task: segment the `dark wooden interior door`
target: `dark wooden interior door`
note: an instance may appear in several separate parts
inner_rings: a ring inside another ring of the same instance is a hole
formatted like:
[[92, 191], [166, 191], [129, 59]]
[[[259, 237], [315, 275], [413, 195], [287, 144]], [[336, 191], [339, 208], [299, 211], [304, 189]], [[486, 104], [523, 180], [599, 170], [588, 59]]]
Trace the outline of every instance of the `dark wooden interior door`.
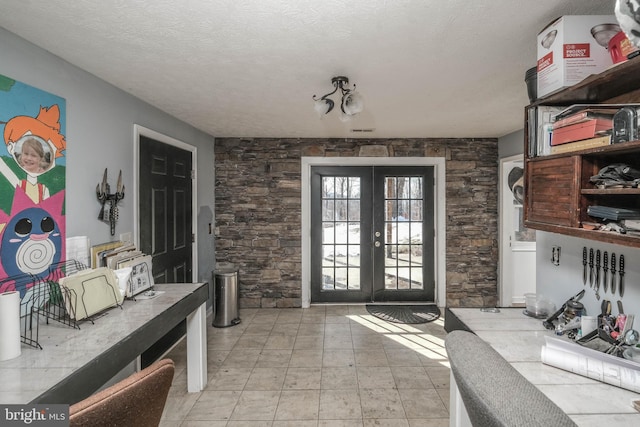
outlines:
[[140, 136], [140, 207], [140, 248], [143, 252], [151, 255], [153, 259], [153, 275], [156, 283], [192, 283], [192, 155], [189, 151], [142, 136]]
[[[153, 263], [152, 269], [155, 283], [192, 283], [192, 246], [193, 242], [192, 215], [192, 152], [140, 135], [139, 146], [139, 209], [140, 251], [152, 255]], [[186, 323], [183, 321], [152, 346], [141, 354], [141, 363], [143, 367], [148, 366], [163, 355], [166, 351], [186, 333]]]

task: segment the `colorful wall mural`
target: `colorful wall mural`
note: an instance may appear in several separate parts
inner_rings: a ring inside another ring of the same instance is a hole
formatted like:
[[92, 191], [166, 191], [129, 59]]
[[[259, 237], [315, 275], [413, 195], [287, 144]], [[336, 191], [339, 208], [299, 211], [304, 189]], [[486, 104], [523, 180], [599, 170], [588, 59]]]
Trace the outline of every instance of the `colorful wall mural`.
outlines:
[[0, 292], [18, 289], [23, 296], [36, 281], [45, 279], [59, 265], [65, 261], [65, 215], [66, 127], [65, 123], [66, 111], [65, 99], [4, 76], [0, 75], [0, 133], [3, 137], [3, 142], [0, 146]]

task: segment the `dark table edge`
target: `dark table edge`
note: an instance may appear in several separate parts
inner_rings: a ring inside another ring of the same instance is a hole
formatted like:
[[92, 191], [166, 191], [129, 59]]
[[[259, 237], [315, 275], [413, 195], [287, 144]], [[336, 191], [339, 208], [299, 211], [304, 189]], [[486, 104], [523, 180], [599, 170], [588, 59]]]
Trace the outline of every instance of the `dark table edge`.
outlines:
[[470, 332], [474, 332], [463, 322], [453, 313], [449, 307], [445, 307], [444, 328], [447, 333], [451, 332], [455, 330], [461, 330]]

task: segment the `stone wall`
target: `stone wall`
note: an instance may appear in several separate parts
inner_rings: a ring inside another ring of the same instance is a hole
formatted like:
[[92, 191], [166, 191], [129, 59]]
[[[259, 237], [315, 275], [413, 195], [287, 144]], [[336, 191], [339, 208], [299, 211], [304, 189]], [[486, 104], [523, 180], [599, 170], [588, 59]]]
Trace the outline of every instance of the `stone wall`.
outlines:
[[216, 266], [222, 267], [231, 265], [239, 270], [240, 307], [300, 307], [301, 298], [301, 157], [365, 157], [369, 156], [410, 157], [446, 157], [446, 222], [447, 226], [446, 269], [447, 305], [451, 307], [495, 306], [497, 299], [498, 232], [497, 227], [498, 139], [313, 139], [215, 138], [216, 203], [215, 216], [217, 236], [216, 247]]

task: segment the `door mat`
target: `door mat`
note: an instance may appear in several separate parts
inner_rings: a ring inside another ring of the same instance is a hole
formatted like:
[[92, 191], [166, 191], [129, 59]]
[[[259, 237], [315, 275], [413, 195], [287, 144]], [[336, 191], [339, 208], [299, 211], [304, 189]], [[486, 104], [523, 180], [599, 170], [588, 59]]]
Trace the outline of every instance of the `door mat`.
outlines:
[[441, 314], [439, 308], [435, 305], [379, 305], [367, 304], [366, 307], [368, 312], [372, 315], [383, 320], [396, 323], [413, 324], [427, 323], [435, 320], [439, 318]]

